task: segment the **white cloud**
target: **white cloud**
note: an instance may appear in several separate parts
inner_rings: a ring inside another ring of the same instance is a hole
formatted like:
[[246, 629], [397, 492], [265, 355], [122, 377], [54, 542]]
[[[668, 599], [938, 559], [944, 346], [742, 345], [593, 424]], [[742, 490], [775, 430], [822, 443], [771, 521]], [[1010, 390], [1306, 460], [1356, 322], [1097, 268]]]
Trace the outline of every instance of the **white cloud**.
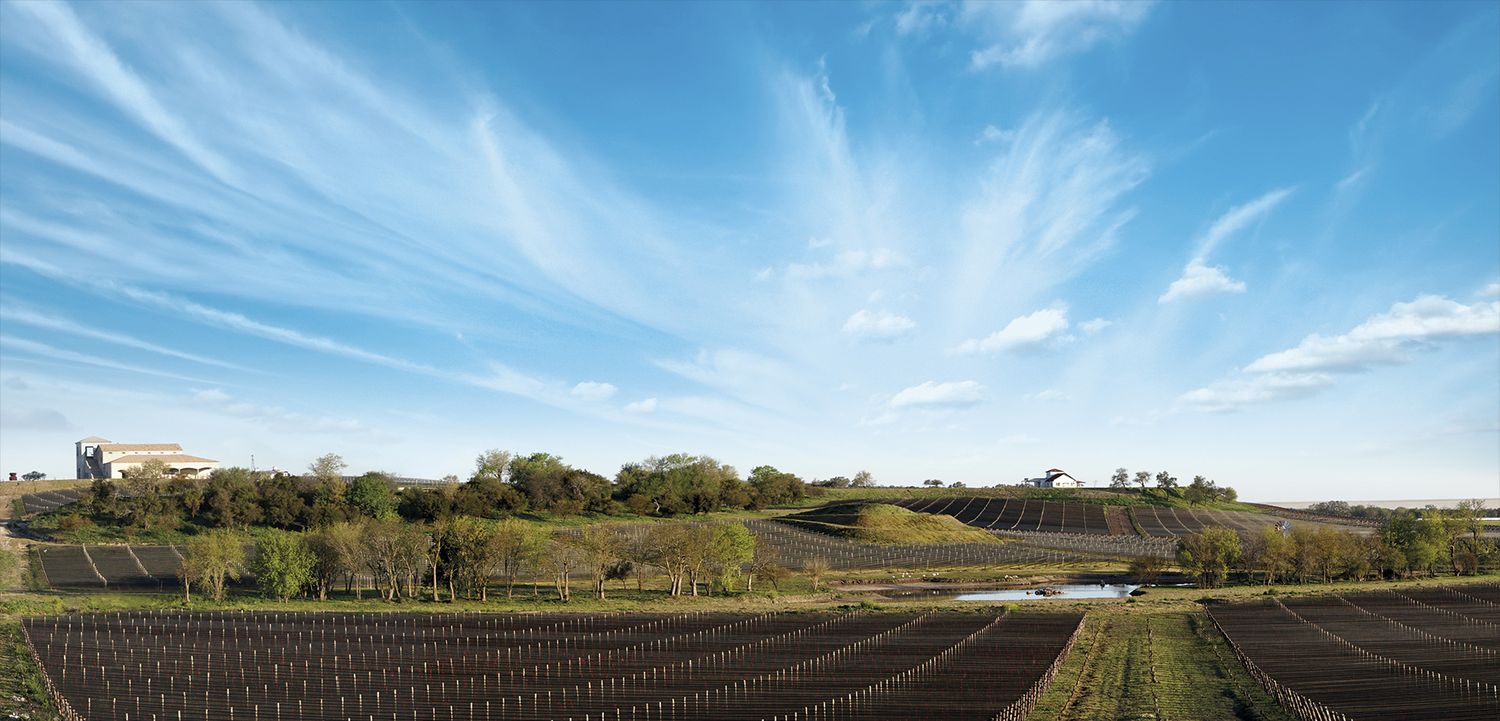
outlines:
[[1493, 282], [1486, 286], [1478, 293], [1479, 297], [1489, 298], [1494, 297], [1500, 297], [1500, 282]]
[[204, 364], [237, 370], [248, 370], [241, 366], [163, 346], [122, 334], [84, 325], [63, 317], [51, 315], [12, 305], [2, 305], [0, 309], [0, 318], [57, 331], [94, 339]]
[[842, 328], [842, 332], [858, 338], [876, 340], [891, 340], [908, 334], [916, 327], [916, 323], [908, 317], [882, 310], [873, 312], [862, 308], [848, 318]]
[[1079, 330], [1085, 334], [1090, 335], [1097, 333], [1113, 325], [1112, 321], [1102, 318], [1094, 318], [1078, 325]]
[[102, 39], [88, 30], [66, 2], [49, 3], [20, 3], [13, 7], [30, 15], [68, 51], [58, 58], [68, 63], [83, 77], [92, 82], [122, 110], [135, 118], [159, 138], [173, 146], [221, 181], [232, 184], [233, 168], [192, 134], [182, 120], [167, 110], [141, 78], [131, 71]]
[[948, 21], [944, 6], [934, 2], [909, 2], [905, 8], [895, 16], [895, 27], [898, 34], [903, 35], [921, 35], [931, 30], [945, 26]]
[[1357, 187], [1368, 174], [1370, 170], [1370, 166], [1365, 166], [1354, 171], [1345, 176], [1335, 183], [1335, 190], [1341, 193], [1347, 192]]
[[800, 263], [789, 264], [786, 269], [786, 276], [791, 279], [804, 280], [851, 277], [865, 272], [883, 270], [905, 266], [905, 258], [890, 248], [876, 248], [871, 250], [853, 249], [840, 252], [828, 261], [804, 264]]
[[1003, 130], [994, 125], [986, 125], [975, 140], [975, 144], [978, 145], [989, 143], [1004, 143], [1012, 141], [1016, 138], [1016, 131], [1012, 130]]
[[928, 381], [902, 390], [893, 396], [888, 404], [891, 409], [962, 407], [970, 406], [980, 403], [983, 399], [984, 386], [973, 380], [954, 382], [941, 382]]
[[601, 402], [611, 398], [619, 391], [614, 385], [604, 382], [585, 381], [577, 383], [571, 390], [570, 394], [575, 397], [590, 402]]
[[194, 392], [191, 397], [197, 404], [227, 416], [257, 423], [271, 430], [287, 433], [343, 434], [374, 437], [389, 440], [388, 434], [370, 428], [358, 420], [325, 416], [314, 416], [292, 411], [279, 407], [238, 401], [220, 389], [213, 388]]
[[1335, 373], [1359, 372], [1376, 365], [1389, 365], [1409, 362], [1408, 349], [1447, 339], [1500, 334], [1500, 301], [1483, 301], [1467, 305], [1439, 296], [1427, 295], [1405, 303], [1395, 303], [1389, 312], [1376, 315], [1343, 335], [1328, 337], [1312, 334], [1294, 348], [1263, 356], [1246, 367], [1243, 374], [1184, 394], [1178, 398], [1179, 407], [1210, 411], [1232, 411], [1246, 405], [1307, 397], [1333, 385]]
[[657, 408], [658, 400], [654, 397], [644, 399], [629, 403], [624, 406], [624, 411], [631, 413], [651, 413]]
[[1308, 397], [1332, 385], [1332, 379], [1325, 374], [1311, 373], [1275, 373], [1245, 378], [1239, 378], [1217, 382], [1209, 386], [1188, 392], [1179, 397], [1178, 405], [1189, 409], [1212, 412], [1227, 412], [1237, 410], [1247, 405]]
[[1244, 282], [1231, 279], [1220, 266], [1207, 266], [1197, 259], [1193, 259], [1185, 268], [1182, 277], [1174, 281], [1158, 299], [1158, 303], [1167, 303], [1177, 300], [1195, 298], [1216, 293], [1243, 293], [1247, 289]]
[[1396, 303], [1388, 312], [1374, 316], [1345, 334], [1332, 337], [1310, 335], [1294, 348], [1261, 357], [1247, 367], [1246, 371], [1256, 373], [1323, 370], [1332, 371], [1356, 371], [1375, 365], [1405, 363], [1408, 359], [1406, 350], [1413, 346], [1444, 339], [1500, 333], [1500, 301], [1480, 302], [1467, 305], [1439, 296], [1427, 295], [1406, 303]]
[[1012, 319], [1004, 328], [982, 339], [976, 338], [967, 339], [951, 350], [955, 353], [993, 353], [1038, 347], [1050, 343], [1065, 342], [1071, 338], [1065, 333], [1069, 327], [1066, 309], [1050, 308]]
[[1071, 398], [1065, 393], [1056, 389], [1046, 389], [1026, 396], [1027, 399], [1048, 402], [1069, 400]]
[[978, 192], [963, 205], [961, 242], [947, 290], [950, 316], [966, 325], [978, 319], [970, 317], [977, 309], [1008, 306], [1039, 295], [1083, 271], [1113, 245], [1117, 231], [1132, 218], [1134, 210], [1121, 205], [1126, 195], [1149, 175], [1149, 161], [1127, 150], [1108, 122], [1084, 123], [1068, 113], [1035, 113], [1018, 126], [1013, 142], [1001, 146], [994, 160], [980, 178]]
[[1251, 201], [1232, 208], [1218, 218], [1198, 241], [1195, 255], [1188, 261], [1181, 276], [1157, 299], [1160, 304], [1182, 299], [1190, 299], [1217, 293], [1243, 293], [1246, 289], [1246, 283], [1229, 278], [1223, 266], [1209, 266], [1207, 259], [1214, 249], [1225, 240], [1266, 216], [1292, 193], [1292, 188], [1274, 189]]
[[1085, 51], [1102, 42], [1119, 38], [1131, 33], [1151, 11], [1152, 2], [1105, 0], [1078, 0], [1067, 2], [1029, 0], [1025, 3], [968, 1], [959, 16], [959, 23], [978, 33], [989, 44], [971, 52], [971, 66], [977, 70], [997, 66], [1008, 68], [1035, 68], [1061, 56]]

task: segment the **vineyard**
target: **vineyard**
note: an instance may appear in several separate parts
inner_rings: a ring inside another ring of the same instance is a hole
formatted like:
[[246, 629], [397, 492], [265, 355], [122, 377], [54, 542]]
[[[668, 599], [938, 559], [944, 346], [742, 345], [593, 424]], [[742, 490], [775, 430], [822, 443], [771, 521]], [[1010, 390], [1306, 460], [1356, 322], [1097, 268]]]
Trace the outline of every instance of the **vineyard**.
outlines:
[[1340, 721], [1396, 718], [1426, 721], [1500, 718], [1500, 586], [1492, 585], [1377, 591], [1212, 607], [1210, 614], [1246, 667], [1273, 697], [1302, 717]]
[[[950, 515], [969, 525], [993, 531], [1057, 533], [1103, 536], [1140, 535], [1155, 538], [1171, 538], [1196, 533], [1208, 527], [1226, 527], [1242, 532], [1251, 532], [1287, 519], [1271, 514], [1148, 506], [1108, 506], [1096, 504], [975, 496], [888, 501], [917, 512]], [[1310, 523], [1311, 514], [1302, 514], [1301, 523]]]
[[703, 612], [667, 615], [136, 612], [35, 618], [23, 622], [27, 640], [49, 681], [50, 690], [66, 718], [244, 721], [281, 719], [465, 721], [483, 719], [878, 719], [917, 718], [1021, 720], [1045, 691], [1080, 628], [1081, 614], [903, 613], [816, 612], [751, 615]]

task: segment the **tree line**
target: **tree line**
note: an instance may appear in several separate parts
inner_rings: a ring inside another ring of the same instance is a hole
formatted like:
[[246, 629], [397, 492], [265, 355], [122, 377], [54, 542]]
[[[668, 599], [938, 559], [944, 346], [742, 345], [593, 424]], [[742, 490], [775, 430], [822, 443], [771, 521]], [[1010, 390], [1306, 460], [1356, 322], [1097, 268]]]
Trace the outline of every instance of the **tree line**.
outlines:
[[[552, 587], [559, 601], [571, 601], [574, 576], [588, 576], [591, 595], [605, 600], [608, 582], [617, 581], [624, 587], [633, 576], [639, 591], [649, 579], [660, 573], [671, 596], [753, 589], [757, 577], [777, 586], [790, 572], [739, 523], [660, 523], [645, 528], [595, 524], [578, 529], [549, 530], [537, 524], [514, 518], [492, 520], [457, 516], [430, 524], [374, 519], [343, 521], [309, 531], [268, 530], [257, 535], [250, 555], [241, 536], [227, 529], [215, 529], [194, 537], [184, 546], [181, 578], [185, 600], [190, 601], [194, 589], [221, 601], [228, 583], [251, 573], [261, 593], [284, 602], [295, 597], [323, 600], [340, 588], [360, 599], [368, 586], [385, 601], [426, 599], [436, 602], [464, 599], [486, 602], [495, 582], [512, 599], [519, 579], [541, 579]], [[540, 582], [531, 584], [532, 598], [540, 597]]]
[[[302, 476], [254, 471], [236, 467], [216, 469], [205, 479], [169, 475], [161, 461], [147, 461], [120, 480], [95, 479], [76, 513], [62, 519], [63, 530], [73, 530], [88, 523], [120, 526], [131, 532], [164, 528], [173, 530], [188, 522], [210, 528], [265, 526], [285, 530], [311, 530], [349, 521], [398, 519], [428, 523], [459, 516], [498, 519], [528, 513], [567, 516], [593, 514], [667, 517], [754, 508], [797, 502], [809, 495], [809, 486], [798, 476], [764, 464], [742, 479], [733, 467], [706, 456], [675, 454], [623, 465], [613, 480], [567, 464], [559, 457], [544, 452], [521, 456], [493, 449], [478, 456], [469, 480], [429, 487], [414, 486], [397, 490], [391, 475], [372, 471], [347, 482], [342, 474], [347, 465], [336, 453], [318, 458]], [[873, 485], [866, 472], [855, 480]]]
[[[1273, 583], [1296, 581], [1368, 580], [1438, 574], [1474, 575], [1500, 561], [1500, 547], [1486, 536], [1479, 502], [1464, 502], [1454, 509], [1396, 510], [1375, 533], [1357, 533], [1328, 526], [1295, 525], [1289, 528], [1268, 525], [1244, 537], [1228, 528], [1213, 527], [1180, 539], [1176, 562], [1198, 578], [1200, 585], [1211, 587], [1223, 584], [1232, 574], [1268, 586]], [[1160, 565], [1138, 560], [1134, 567], [1138, 574], [1160, 573]]]
[[1143, 491], [1154, 483], [1154, 487], [1182, 498], [1195, 505], [1217, 501], [1232, 502], [1237, 501], [1237, 492], [1231, 487], [1218, 485], [1215, 481], [1200, 475], [1195, 476], [1187, 486], [1180, 485], [1179, 479], [1168, 471], [1160, 471], [1154, 474], [1148, 471], [1138, 471], [1132, 476], [1128, 469], [1120, 467], [1111, 475], [1110, 488], [1129, 488], [1133, 485], [1138, 487]]

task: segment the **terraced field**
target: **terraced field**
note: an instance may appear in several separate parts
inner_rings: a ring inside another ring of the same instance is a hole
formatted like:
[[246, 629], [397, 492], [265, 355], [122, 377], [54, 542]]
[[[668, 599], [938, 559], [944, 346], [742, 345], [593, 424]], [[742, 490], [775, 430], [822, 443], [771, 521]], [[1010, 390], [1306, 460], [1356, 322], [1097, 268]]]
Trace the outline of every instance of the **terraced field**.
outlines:
[[941, 718], [959, 721], [1021, 721], [1044, 692], [1076, 636], [1080, 614], [908, 613], [833, 612], [744, 614], [722, 613], [573, 615], [569, 614], [225, 613], [133, 612], [26, 619], [22, 625], [63, 713], [94, 719], [310, 719], [659, 719], [736, 720]]
[[1500, 718], [1500, 601], [1500, 584], [1402, 591], [1390, 590], [1320, 597], [1281, 599], [1212, 608], [1211, 614], [1251, 673], [1284, 704], [1332, 719], [1476, 720]]
[[1225, 527], [1248, 533], [1278, 522], [1313, 523], [1305, 518], [1293, 519], [1267, 513], [1145, 506], [1109, 506], [1094, 504], [966, 496], [944, 498], [893, 500], [889, 502], [917, 512], [951, 515], [966, 524], [996, 532], [1031, 532], [1102, 536], [1141, 535], [1156, 538], [1173, 538], [1198, 532], [1208, 527]]

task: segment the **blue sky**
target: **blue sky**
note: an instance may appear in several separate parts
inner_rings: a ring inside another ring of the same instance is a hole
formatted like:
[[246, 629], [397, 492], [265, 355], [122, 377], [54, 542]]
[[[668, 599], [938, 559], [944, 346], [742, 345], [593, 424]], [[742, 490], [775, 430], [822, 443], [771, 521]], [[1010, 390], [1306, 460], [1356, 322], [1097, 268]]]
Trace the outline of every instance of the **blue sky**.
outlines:
[[423, 476], [466, 473], [481, 449], [545, 450], [607, 475], [624, 462], [677, 450], [712, 454], [745, 470], [767, 463], [814, 478], [870, 469], [881, 482], [1012, 482], [1055, 465], [1097, 482], [1118, 466], [1209, 476], [1259, 500], [1500, 496], [1500, 7], [1492, 3], [628, 4], [173, 5], [5, 2], [0, 19], [0, 469], [68, 474], [76, 438], [169, 442], [228, 463], [300, 469], [322, 452], [340, 452], [354, 467]]

